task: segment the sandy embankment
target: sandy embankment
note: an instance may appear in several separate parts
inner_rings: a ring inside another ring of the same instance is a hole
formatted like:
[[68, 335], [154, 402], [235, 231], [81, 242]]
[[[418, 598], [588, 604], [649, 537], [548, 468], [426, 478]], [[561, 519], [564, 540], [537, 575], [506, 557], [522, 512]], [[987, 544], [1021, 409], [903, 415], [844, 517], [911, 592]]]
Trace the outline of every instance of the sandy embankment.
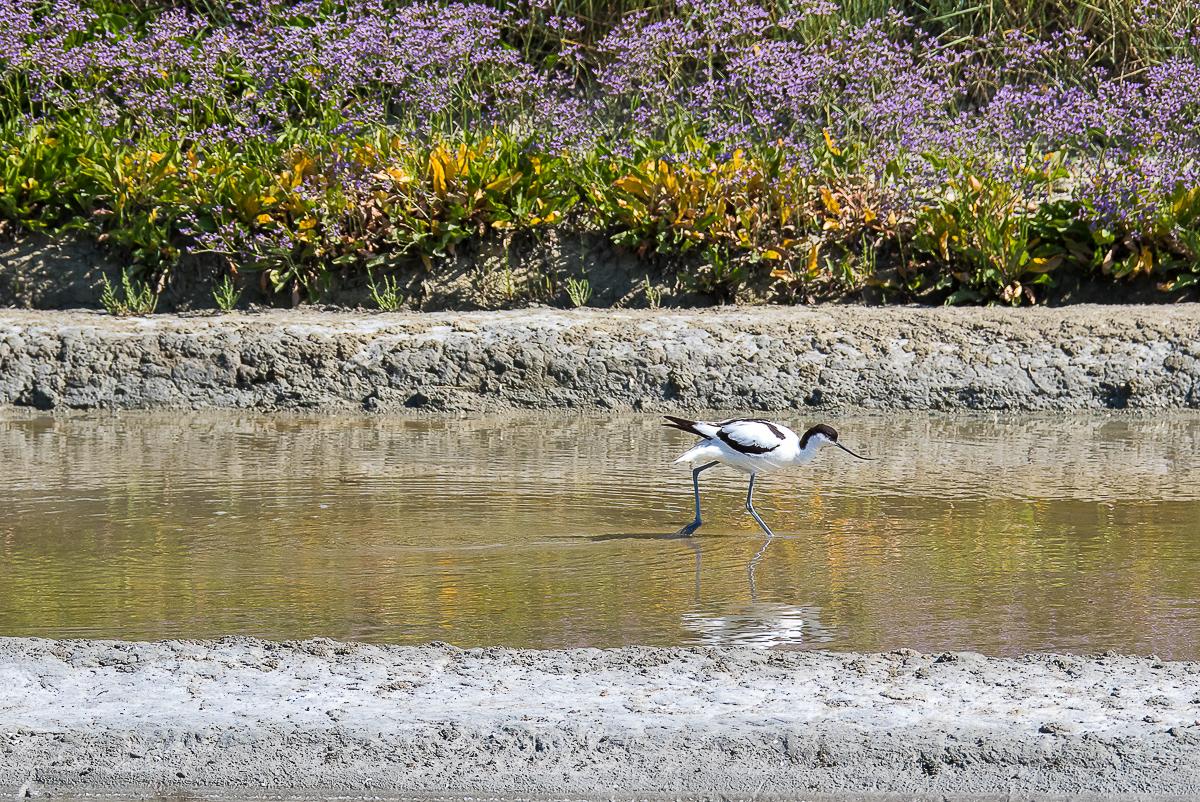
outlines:
[[0, 310], [0, 403], [47, 409], [72, 408], [417, 409], [450, 411], [523, 408], [692, 409], [707, 408], [778, 410], [801, 408], [1060, 410], [1200, 408], [1200, 304], [1171, 306], [1076, 306], [1052, 309], [777, 307], [681, 311], [561, 310], [538, 309], [495, 313], [361, 314], [282, 311], [248, 315], [116, 319], [97, 313]]
[[881, 792], [904, 792], [903, 799], [966, 794], [1009, 800], [1027, 794], [1102, 794], [1104, 798], [1194, 798], [1200, 794], [1200, 663], [1163, 663], [1153, 658], [1041, 656], [1005, 661], [968, 653], [862, 655], [731, 649], [629, 649], [552, 652], [354, 645], [320, 641], [283, 644], [240, 639], [206, 642], [131, 643], [0, 639], [0, 789], [7, 794], [162, 790], [222, 796], [306, 788], [366, 797], [428, 791], [483, 795], [543, 794], [560, 797], [667, 795], [810, 798], [813, 791], [836, 793], [839, 799], [877, 798]]

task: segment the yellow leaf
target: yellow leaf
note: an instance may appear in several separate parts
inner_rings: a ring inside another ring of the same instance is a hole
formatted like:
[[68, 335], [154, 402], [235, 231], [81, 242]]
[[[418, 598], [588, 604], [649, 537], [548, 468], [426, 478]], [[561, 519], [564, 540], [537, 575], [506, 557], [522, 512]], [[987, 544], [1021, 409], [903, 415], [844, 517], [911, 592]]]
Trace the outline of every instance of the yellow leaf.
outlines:
[[673, 171], [666, 169], [664, 164], [664, 168], [662, 171], [662, 184], [667, 193], [671, 196], [677, 195], [679, 191], [679, 183], [678, 178]]
[[782, 259], [782, 254], [778, 251], [774, 249], [768, 249], [762, 252], [762, 258], [777, 261]]
[[1140, 252], [1135, 272], [1143, 272], [1148, 274], [1153, 271], [1154, 257], [1153, 252], [1150, 248], [1143, 246]]
[[445, 167], [442, 160], [436, 150], [430, 157], [429, 166], [431, 180], [435, 193], [440, 196], [444, 196], [447, 191], [447, 179]]
[[496, 179], [485, 186], [486, 191], [502, 193], [507, 191], [517, 184], [524, 175], [520, 172], [515, 172], [510, 174]]
[[316, 225], [316, 219], [310, 216], [308, 216], [298, 222], [298, 230], [305, 231], [314, 228]]
[[236, 204], [246, 217], [251, 217], [256, 216], [259, 212], [261, 208], [257, 197], [252, 195], [244, 195], [236, 199]]
[[301, 179], [306, 176], [315, 172], [315, 162], [305, 154], [299, 154], [293, 159], [292, 169], [295, 175], [299, 176]]
[[1172, 204], [1172, 210], [1175, 216], [1179, 216], [1195, 202], [1200, 189], [1192, 189], [1183, 193], [1176, 198]]
[[256, 218], [256, 223], [262, 225], [266, 225], [272, 222], [272, 217], [268, 214], [259, 214]]
[[841, 211], [840, 205], [830, 190], [826, 187], [820, 187], [820, 193], [823, 204], [828, 212], [836, 216], [841, 216]]
[[867, 206], [864, 210], [864, 223], [868, 224], [875, 221], [877, 217], [876, 213]]
[[639, 178], [630, 175], [622, 177], [614, 182], [614, 186], [621, 190], [637, 196], [643, 199], [648, 199], [651, 194], [651, 190], [649, 186]]
[[298, 172], [290, 170], [284, 170], [279, 179], [279, 184], [284, 187], [291, 189], [298, 188], [302, 182], [303, 178]]
[[823, 131], [823, 135], [826, 147], [831, 154], [835, 156], [841, 156], [842, 152], [836, 145], [827, 127]]
[[792, 275], [791, 271], [784, 268], [775, 268], [770, 272], [770, 277], [780, 279], [791, 279]]
[[1031, 259], [1028, 268], [1031, 272], [1044, 273], [1051, 271], [1060, 265], [1063, 258], [1060, 254], [1052, 257], [1035, 257]]
[[818, 258], [820, 246], [819, 243], [810, 248], [807, 261], [807, 269], [810, 275], [814, 275], [818, 272]]

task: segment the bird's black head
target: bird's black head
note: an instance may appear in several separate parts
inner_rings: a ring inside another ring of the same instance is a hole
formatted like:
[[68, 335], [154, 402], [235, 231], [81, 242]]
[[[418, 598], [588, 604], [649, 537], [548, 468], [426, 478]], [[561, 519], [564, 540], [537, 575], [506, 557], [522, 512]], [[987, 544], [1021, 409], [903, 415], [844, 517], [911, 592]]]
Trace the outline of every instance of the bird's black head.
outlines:
[[830, 443], [836, 443], [838, 439], [838, 433], [834, 428], [826, 424], [817, 424], [808, 429], [801, 438], [799, 447], [803, 450], [808, 446], [812, 438], [817, 435], [823, 435]]
[[804, 450], [812, 443], [813, 438], [817, 438], [817, 446], [832, 445], [861, 460], [869, 460], [874, 458], [865, 457], [855, 452], [838, 442], [838, 432], [832, 427], [825, 424], [817, 424], [806, 431], [800, 441], [800, 450]]

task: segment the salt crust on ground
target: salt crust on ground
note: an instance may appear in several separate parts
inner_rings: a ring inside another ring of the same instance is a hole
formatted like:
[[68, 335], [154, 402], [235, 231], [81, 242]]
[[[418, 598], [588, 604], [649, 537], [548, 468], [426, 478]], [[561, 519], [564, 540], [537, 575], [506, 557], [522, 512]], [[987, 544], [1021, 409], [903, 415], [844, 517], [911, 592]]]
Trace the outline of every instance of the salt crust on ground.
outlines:
[[866, 655], [717, 648], [548, 651], [375, 646], [318, 640], [283, 644], [245, 639], [136, 643], [0, 638], [0, 793], [173, 790], [251, 794], [298, 788], [355, 794], [445, 792], [475, 795], [777, 797], [831, 793], [847, 799], [898, 791], [903, 798], [980, 793], [985, 798], [1024, 798], [1030, 794], [1067, 794], [1074, 798], [1195, 798], [1200, 795], [1200, 664], [1121, 656], [994, 659], [971, 653]]

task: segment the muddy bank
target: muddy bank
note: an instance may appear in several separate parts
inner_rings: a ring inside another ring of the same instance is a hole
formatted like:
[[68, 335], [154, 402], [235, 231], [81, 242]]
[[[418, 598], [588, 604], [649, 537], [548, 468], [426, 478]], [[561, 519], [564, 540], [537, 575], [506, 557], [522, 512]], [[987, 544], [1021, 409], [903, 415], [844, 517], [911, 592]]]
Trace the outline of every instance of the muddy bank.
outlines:
[[1200, 306], [1165, 307], [1078, 306], [1054, 309], [987, 309], [826, 307], [806, 308], [730, 308], [690, 312], [540, 309], [508, 312], [360, 314], [283, 311], [237, 315], [117, 319], [99, 313], [0, 311], [0, 403], [39, 408], [210, 408], [463, 411], [516, 408], [692, 409], [779, 410], [802, 408], [1050, 410], [1200, 408]]
[[991, 794], [1021, 793], [1200, 794], [1200, 663], [1163, 663], [1154, 658], [1042, 656], [1001, 661], [970, 653], [931, 655], [903, 652], [879, 655], [782, 652], [740, 649], [629, 649], [546, 652], [496, 649], [463, 651], [443, 646], [385, 647], [318, 641], [279, 643], [249, 640], [136, 643], [0, 639], [0, 786], [5, 792], [140, 789], [321, 789], [352, 793], [441, 791], [486, 794], [701, 793], [767, 797], [808, 791]]

